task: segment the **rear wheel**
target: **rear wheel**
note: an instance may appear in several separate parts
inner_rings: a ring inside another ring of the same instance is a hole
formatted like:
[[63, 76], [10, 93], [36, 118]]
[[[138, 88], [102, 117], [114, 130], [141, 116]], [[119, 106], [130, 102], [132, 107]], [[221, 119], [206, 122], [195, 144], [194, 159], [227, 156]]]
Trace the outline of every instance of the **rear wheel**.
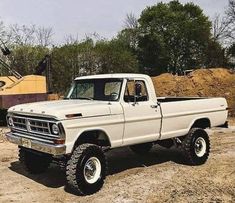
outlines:
[[135, 145], [130, 146], [130, 149], [135, 153], [141, 155], [147, 154], [151, 149], [153, 145], [153, 143], [145, 143], [141, 144]]
[[48, 168], [52, 160], [52, 159], [51, 155], [43, 153], [37, 152], [35, 152], [31, 150], [29, 150], [23, 147], [19, 147], [19, 161], [25, 166], [26, 170], [30, 172], [30, 173], [37, 174], [45, 172]]
[[182, 145], [184, 153], [185, 156], [188, 162], [193, 165], [197, 165], [204, 164], [207, 160], [209, 156], [210, 148], [210, 144], [209, 137], [206, 131], [200, 128], [192, 128], [188, 134], [183, 141]]
[[92, 194], [100, 190], [103, 185], [107, 170], [107, 165], [105, 156], [102, 150], [99, 146], [92, 144], [82, 144], [77, 147], [73, 152], [70, 159], [67, 163], [66, 170], [67, 185], [71, 189], [76, 193], [81, 195], [85, 195]]

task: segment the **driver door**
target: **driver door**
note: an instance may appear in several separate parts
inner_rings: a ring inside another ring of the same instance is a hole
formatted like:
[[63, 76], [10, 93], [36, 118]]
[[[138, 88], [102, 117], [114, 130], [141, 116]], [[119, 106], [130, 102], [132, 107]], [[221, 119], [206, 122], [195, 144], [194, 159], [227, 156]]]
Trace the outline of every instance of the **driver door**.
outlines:
[[160, 108], [157, 104], [157, 101], [153, 101], [149, 99], [148, 88], [147, 90], [146, 81], [142, 80], [128, 80], [126, 86], [124, 98], [122, 103], [124, 114], [124, 126], [123, 145], [129, 145], [133, 144], [149, 142], [154, 141], [158, 139], [160, 135], [161, 117]]

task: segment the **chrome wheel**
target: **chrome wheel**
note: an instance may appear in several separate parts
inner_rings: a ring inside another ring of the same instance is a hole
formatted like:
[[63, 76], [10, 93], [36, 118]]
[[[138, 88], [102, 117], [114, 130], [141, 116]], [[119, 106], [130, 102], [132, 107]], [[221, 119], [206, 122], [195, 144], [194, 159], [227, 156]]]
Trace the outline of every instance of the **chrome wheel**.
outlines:
[[195, 154], [199, 157], [205, 156], [204, 155], [206, 152], [206, 147], [207, 149], [206, 145], [206, 141], [201, 137], [198, 137], [195, 142], [194, 148], [195, 150]]
[[95, 157], [90, 157], [92, 158], [89, 158], [86, 162], [84, 166], [84, 170], [83, 171], [85, 179], [87, 183], [92, 184], [96, 182], [97, 182], [97, 179], [98, 181], [101, 175], [101, 164], [99, 160]]

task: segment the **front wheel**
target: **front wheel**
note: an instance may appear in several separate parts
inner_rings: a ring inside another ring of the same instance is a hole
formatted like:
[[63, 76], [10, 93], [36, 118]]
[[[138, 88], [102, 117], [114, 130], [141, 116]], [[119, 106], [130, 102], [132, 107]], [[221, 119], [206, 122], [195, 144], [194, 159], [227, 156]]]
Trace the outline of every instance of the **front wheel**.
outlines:
[[207, 160], [209, 155], [210, 149], [210, 144], [209, 137], [207, 133], [204, 129], [198, 128], [192, 128], [186, 136], [184, 140], [183, 141], [182, 145], [184, 153], [185, 156], [190, 165], [197, 165], [204, 164]]
[[85, 195], [92, 194], [100, 190], [103, 185], [106, 174], [107, 167], [106, 160], [105, 156], [102, 150], [99, 146], [92, 144], [82, 144], [78, 146], [73, 152], [70, 159], [67, 163], [66, 170], [66, 174], [67, 184], [70, 189], [77, 193], [81, 195]]

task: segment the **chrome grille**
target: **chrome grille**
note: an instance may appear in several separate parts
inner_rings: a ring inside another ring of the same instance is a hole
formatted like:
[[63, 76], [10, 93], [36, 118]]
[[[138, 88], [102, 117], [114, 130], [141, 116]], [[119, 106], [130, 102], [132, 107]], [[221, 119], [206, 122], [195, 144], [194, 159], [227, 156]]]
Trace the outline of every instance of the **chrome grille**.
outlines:
[[45, 141], [43, 142], [53, 143], [54, 140], [60, 138], [60, 136], [59, 135], [55, 135], [51, 133], [51, 125], [56, 122], [51, 120], [46, 120], [28, 117], [14, 115], [12, 116], [13, 122], [13, 126], [11, 127], [14, 132], [19, 136], [27, 138], [31, 138], [40, 141]]
[[27, 130], [26, 121], [26, 119], [18, 117], [13, 117], [13, 122], [15, 127], [20, 129]]
[[31, 120], [27, 120], [28, 124], [29, 131], [41, 133], [46, 134], [50, 134], [50, 127], [48, 122], [42, 121]]

